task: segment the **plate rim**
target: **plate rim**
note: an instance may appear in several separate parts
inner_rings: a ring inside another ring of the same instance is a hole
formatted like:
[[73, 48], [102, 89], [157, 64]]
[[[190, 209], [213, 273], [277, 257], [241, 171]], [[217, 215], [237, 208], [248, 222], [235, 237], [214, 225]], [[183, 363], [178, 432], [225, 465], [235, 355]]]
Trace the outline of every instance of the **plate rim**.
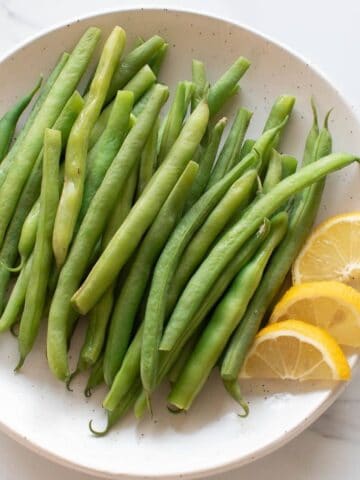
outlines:
[[[97, 17], [120, 13], [132, 13], [145, 11], [152, 12], [160, 11], [175, 14], [188, 14], [206, 18], [224, 23], [243, 30], [273, 45], [292, 56], [306, 66], [331, 87], [345, 105], [352, 112], [360, 131], [360, 119], [350, 100], [322, 70], [299, 52], [255, 28], [241, 22], [229, 18], [225, 15], [217, 15], [200, 9], [183, 7], [165, 7], [155, 5], [151, 7], [136, 7], [95, 9], [82, 15], [73, 16], [66, 20], [60, 21], [42, 29], [35, 34], [31, 34], [13, 47], [6, 50], [0, 57], [0, 69], [5, 61], [27, 46], [56, 31], [61, 30], [74, 24]], [[340, 383], [334, 387], [321, 405], [317, 408], [302, 422], [288, 430], [271, 443], [260, 448], [255, 451], [244, 456], [240, 459], [235, 459], [226, 463], [222, 462], [206, 469], [202, 468], [192, 471], [155, 474], [147, 474], [146, 478], [154, 479], [191, 478], [200, 478], [206, 475], [213, 475], [232, 470], [251, 463], [274, 452], [295, 438], [317, 420], [337, 399], [344, 391], [352, 380], [348, 382]], [[80, 472], [103, 478], [126, 478], [131, 479], [144, 478], [143, 474], [111, 472], [84, 466], [48, 450], [28, 438], [23, 436], [6, 424], [0, 418], [0, 431], [4, 433], [9, 437], [32, 452], [37, 454], [64, 467]], [[352, 378], [356, 375], [359, 365], [359, 356], [358, 354], [352, 369]]]

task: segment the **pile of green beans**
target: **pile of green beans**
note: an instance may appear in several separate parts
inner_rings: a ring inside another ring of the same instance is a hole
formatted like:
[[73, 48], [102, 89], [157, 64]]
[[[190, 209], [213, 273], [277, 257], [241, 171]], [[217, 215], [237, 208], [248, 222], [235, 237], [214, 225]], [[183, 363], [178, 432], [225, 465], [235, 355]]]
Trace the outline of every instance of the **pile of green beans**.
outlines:
[[[152, 394], [168, 376], [172, 384], [167, 403], [170, 411], [188, 411], [217, 365], [226, 391], [248, 412], [246, 401], [242, 398], [238, 378], [247, 353], [315, 219], [327, 174], [359, 160], [354, 154], [333, 153], [327, 113], [322, 129], [312, 99], [313, 123], [306, 140], [302, 165], [297, 171], [297, 159], [281, 151], [281, 142], [296, 99], [287, 93], [276, 98], [257, 139], [245, 138], [254, 114], [244, 106], [238, 108], [234, 119], [229, 122], [223, 109], [239, 90], [239, 83], [251, 64], [240, 55], [212, 85], [202, 60], [192, 60], [192, 78], [179, 80], [166, 115], [161, 111], [169, 96], [169, 88], [158, 79], [169, 45], [157, 34], [148, 39], [139, 38], [125, 56], [126, 32], [116, 25], [102, 46], [96, 69], [91, 74], [83, 98], [76, 90], [96, 50], [101, 33], [97, 27], [88, 28], [70, 54], [64, 53], [41, 88], [42, 79], [0, 119], [0, 333], [18, 327], [19, 370], [32, 350], [45, 316], [47, 362], [53, 375], [68, 386], [75, 374], [87, 371], [86, 396], [101, 385], [107, 389], [103, 404], [108, 420], [105, 430], [97, 431], [90, 420], [90, 431], [101, 437], [132, 408], [137, 419], [152, 409]], [[78, 319], [84, 314], [85, 333], [75, 372], [69, 369], [69, 347]], [[34, 106], [12, 145], [18, 120], [34, 97]]]

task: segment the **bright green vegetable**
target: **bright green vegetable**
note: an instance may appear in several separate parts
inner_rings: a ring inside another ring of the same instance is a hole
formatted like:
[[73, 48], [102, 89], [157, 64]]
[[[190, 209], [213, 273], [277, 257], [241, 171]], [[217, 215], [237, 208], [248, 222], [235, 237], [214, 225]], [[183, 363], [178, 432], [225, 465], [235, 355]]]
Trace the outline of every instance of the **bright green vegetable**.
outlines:
[[191, 82], [183, 81], [178, 84], [173, 102], [167, 115], [160, 133], [160, 143], [158, 157], [158, 164], [160, 165], [166, 157], [179, 135], [182, 128], [184, 119], [186, 115], [191, 99], [193, 89], [193, 85]]
[[90, 203], [101, 183], [110, 165], [121, 146], [129, 130], [130, 115], [133, 104], [133, 94], [130, 92], [119, 91], [114, 101], [112, 110], [105, 129], [97, 142], [88, 154], [87, 161], [87, 171], [85, 179], [84, 189], [81, 208], [79, 215], [79, 220], [82, 221], [89, 207]]
[[[114, 302], [115, 282], [105, 293], [91, 311], [85, 340], [81, 350], [77, 368], [78, 371], [84, 371], [96, 362], [102, 350], [104, 345], [107, 326], [110, 318]], [[137, 168], [134, 168], [127, 183], [124, 188], [110, 218], [102, 239], [101, 246], [101, 250], [103, 251], [130, 211], [133, 204], [134, 196], [138, 178]]]
[[239, 155], [239, 161], [241, 161], [244, 157], [250, 153], [256, 142], [255, 140], [251, 139], [246, 139], [243, 144]]
[[66, 103], [73, 93], [75, 88], [87, 66], [98, 41], [100, 33], [99, 29], [95, 28], [89, 28], [82, 37], [67, 61], [63, 69], [57, 78], [22, 142], [5, 179], [0, 189], [0, 245], [2, 245], [7, 227], [12, 217], [24, 186], [30, 174], [43, 143], [43, 137], [45, 128], [52, 127]]
[[139, 46], [127, 54], [119, 64], [115, 71], [108, 90], [106, 98], [106, 103], [108, 103], [115, 95], [118, 90], [123, 88], [131, 79], [144, 65], [148, 64], [149, 60], [162, 48], [165, 43], [161, 36], [155, 35]]
[[296, 158], [290, 155], [283, 154], [281, 155], [282, 171], [282, 178], [284, 178], [295, 173], [295, 172], [297, 168], [297, 162]]
[[68, 60], [70, 55], [68, 53], [64, 52], [61, 56], [52, 72], [43, 86], [37, 99], [23, 127], [19, 133], [14, 144], [9, 152], [3, 160], [0, 166], [0, 186], [2, 185], [9, 169], [15, 158], [23, 141], [32, 125], [38, 113], [49, 93], [56, 80], [63, 69]]
[[22, 366], [26, 357], [31, 350], [37, 335], [45, 306], [47, 286], [53, 257], [51, 243], [56, 211], [59, 199], [58, 179], [59, 177], [59, 166], [61, 150], [61, 132], [56, 130], [46, 129], [44, 136], [43, 170], [41, 187], [39, 220], [36, 237], [30, 275], [30, 279], [26, 293], [24, 309], [20, 322], [19, 337], [19, 348], [20, 358], [16, 370]]
[[[67, 339], [70, 328], [69, 320], [73, 311], [70, 303], [70, 299], [77, 289], [93, 255], [93, 251], [103, 231], [117, 199], [127, 180], [131, 171], [135, 167], [160, 110], [169, 95], [167, 87], [157, 85], [146, 107], [124, 141], [119, 151], [108, 170], [84, 217], [74, 241], [68, 258], [61, 270], [50, 309], [48, 323], [47, 351], [49, 366], [56, 377], [62, 380], [68, 379], [69, 375], [67, 352]], [[114, 282], [110, 281], [108, 287]]]
[[[189, 328], [184, 334], [171, 352], [161, 352], [159, 370], [156, 382], [158, 386], [166, 376], [176, 361], [182, 353], [185, 344], [197, 331], [206, 317], [219, 300], [233, 279], [237, 274], [251, 259], [269, 233], [269, 221], [265, 221], [255, 235], [248, 240], [232, 262], [228, 266], [221, 275], [216, 282], [196, 314]], [[136, 403], [135, 408], [135, 414], [138, 418], [142, 416], [146, 408], [146, 398], [143, 390]]]
[[254, 191], [254, 187], [256, 183], [258, 174], [257, 170], [253, 169], [245, 173], [237, 180], [231, 186], [224, 196], [210, 213], [202, 226], [195, 234], [182, 255], [181, 260], [179, 264], [172, 280], [168, 295], [168, 311], [172, 311], [180, 294], [193, 273], [205, 257], [207, 252], [218, 237], [235, 214], [241, 211], [249, 202]]
[[169, 406], [176, 411], [188, 410], [203, 386], [222, 353], [231, 335], [241, 320], [249, 302], [260, 282], [267, 264], [271, 255], [286, 233], [288, 222], [288, 215], [283, 211], [272, 220], [270, 234], [257, 254], [239, 273], [234, 280], [231, 286], [217, 306], [187, 362], [178, 379], [172, 388], [168, 400]]
[[212, 171], [207, 188], [209, 188], [222, 178], [225, 174], [228, 171], [237, 163], [243, 141], [245, 135], [252, 116], [252, 113], [244, 108], [240, 108], [237, 113], [223, 147]]
[[1, 317], [0, 320], [0, 332], [8, 331], [17, 322], [25, 301], [26, 292], [30, 278], [32, 258], [31, 256], [26, 262], [16, 281]]
[[214, 247], [188, 283], [176, 306], [168, 323], [160, 345], [161, 350], [171, 350], [190, 323], [193, 316], [217, 279], [225, 267], [234, 257], [244, 243], [257, 229], [265, 217], [269, 217], [274, 212], [283, 205], [288, 198], [304, 188], [319, 180], [328, 174], [344, 167], [357, 160], [355, 156], [344, 153], [340, 153], [327, 156], [310, 165], [303, 168], [298, 172], [284, 179], [268, 193], [262, 197], [249, 207], [242, 217], [221, 239]]
[[159, 129], [159, 119], [157, 119], [150, 135], [142, 153], [140, 162], [139, 175], [137, 189], [137, 198], [139, 198], [142, 193], [149, 182], [155, 171], [157, 166], [157, 149]]
[[194, 110], [198, 104], [202, 99], [206, 97], [209, 86], [207, 79], [206, 71], [204, 63], [198, 60], [194, 59], [192, 62], [192, 81], [194, 85], [193, 95], [192, 96], [191, 109]]
[[281, 155], [273, 148], [270, 158], [267, 171], [264, 179], [263, 186], [263, 194], [268, 193], [275, 185], [279, 183], [282, 178], [282, 172], [283, 168]]
[[226, 101], [233, 94], [233, 90], [236, 86], [251, 64], [245, 57], [239, 57], [221, 77], [214, 85], [210, 87], [207, 98], [211, 117], [215, 115]]
[[86, 170], [86, 160], [90, 133], [101, 111], [112, 78], [120, 56], [125, 46], [126, 36], [123, 29], [116, 25], [106, 41], [82, 111], [75, 122], [69, 137], [66, 150], [64, 183], [54, 226], [53, 241], [53, 248], [57, 266], [61, 267], [65, 260], [72, 240], [82, 201]]
[[72, 302], [79, 312], [88, 312], [116, 277], [121, 269], [138, 245], [143, 235], [156, 216], [179, 176], [193, 156], [207, 127], [209, 111], [206, 103], [202, 101], [190, 116], [164, 162], [158, 169], [152, 179], [123, 224], [114, 236], [104, 252], [100, 257], [83, 284], [73, 297]]
[[[29, 178], [26, 183], [22, 192], [13, 217], [8, 227], [3, 245], [0, 252], [0, 310], [2, 311], [5, 299], [6, 291], [10, 278], [10, 272], [8, 266], [12, 267], [16, 260], [18, 249], [18, 244], [24, 222], [34, 203], [39, 196], [42, 170], [42, 152], [40, 152]], [[65, 144], [73, 124], [83, 105], [83, 100], [76, 90], [68, 101], [54, 125], [54, 129], [61, 131], [63, 142]]]
[[198, 174], [196, 178], [186, 206], [186, 210], [190, 209], [195, 202], [199, 199], [204, 192], [208, 184], [212, 168], [215, 161], [222, 135], [227, 122], [226, 118], [221, 118], [210, 131], [206, 145], [203, 149], [200, 145], [201, 151], [199, 155], [199, 165], [200, 165]]
[[149, 61], [149, 65], [156, 76], [158, 76], [161, 68], [166, 56], [168, 49], [169, 45], [166, 43], [160, 47], [158, 51]]
[[[265, 124], [263, 132], [273, 128], [283, 121], [285, 117], [289, 118], [296, 100], [295, 96], [287, 95], [280, 95], [275, 101], [270, 112]], [[281, 132], [280, 130], [277, 137], [274, 141], [272, 147], [275, 148], [277, 147], [280, 139]]]
[[[278, 249], [273, 256], [265, 273], [264, 277], [249, 306], [242, 323], [236, 331], [228, 347], [222, 363], [221, 372], [222, 378], [234, 388], [229, 393], [236, 392], [235, 384], [247, 353], [259, 328], [265, 314], [283, 283], [292, 263], [309, 233], [315, 219], [324, 186], [325, 179], [319, 181], [302, 192], [299, 192], [295, 198], [294, 206], [290, 214], [290, 220], [288, 232]], [[318, 131], [316, 112], [313, 105], [314, 122], [307, 138], [304, 155], [305, 162], [310, 165], [301, 169], [315, 167], [322, 155], [330, 153], [333, 144], [326, 123], [319, 135]], [[314, 165], [310, 164], [315, 161]]]
[[13, 105], [9, 111], [4, 114], [2, 118], [0, 118], [0, 162], [4, 159], [9, 149], [16, 127], [18, 121], [21, 115], [28, 105], [40, 87], [42, 82], [42, 78], [41, 77], [35, 86], [32, 91], [27, 94], [22, 98], [14, 105]]
[[181, 216], [186, 199], [199, 167], [194, 162], [190, 162], [187, 166], [163, 205], [141, 244], [128, 272], [119, 294], [111, 320], [109, 333], [105, 351], [104, 368], [104, 375], [107, 385], [112, 385], [114, 378], [119, 369], [128, 345], [138, 311], [151, 275], [153, 267], [176, 223]]

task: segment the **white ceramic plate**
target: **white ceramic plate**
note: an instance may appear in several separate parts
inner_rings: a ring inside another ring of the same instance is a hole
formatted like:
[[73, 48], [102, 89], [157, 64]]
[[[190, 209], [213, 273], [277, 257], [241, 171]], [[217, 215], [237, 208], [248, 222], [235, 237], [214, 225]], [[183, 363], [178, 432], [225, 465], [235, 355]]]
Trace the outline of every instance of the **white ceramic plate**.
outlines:
[[[330, 406], [344, 386], [295, 385], [290, 383], [248, 382], [243, 387], [251, 412], [247, 419], [237, 417], [238, 406], [226, 396], [216, 374], [212, 377], [188, 414], [174, 416], [166, 411], [163, 392], [156, 396], [154, 417], [137, 424], [130, 414], [121, 425], [103, 438], [93, 438], [86, 425], [91, 417], [100, 428], [105, 422], [99, 405], [104, 392], [98, 392], [88, 401], [82, 394], [85, 378], [74, 381], [74, 392], [70, 393], [49, 374], [44, 353], [44, 335], [39, 341], [20, 374], [15, 375], [12, 370], [17, 362], [16, 341], [8, 334], [0, 337], [0, 427], [8, 434], [33, 450], [51, 459], [87, 472], [114, 478], [130, 476], [164, 477], [199, 476], [225, 470], [247, 463], [277, 448], [302, 431]], [[249, 135], [258, 135], [274, 98], [285, 91], [297, 95], [296, 107], [288, 129], [283, 149], [300, 157], [305, 137], [311, 123], [309, 97], [314, 94], [322, 116], [329, 107], [335, 107], [330, 126], [334, 134], [334, 149], [360, 152], [360, 127], [349, 106], [328, 81], [306, 62], [288, 50], [246, 28], [215, 18], [186, 12], [163, 10], [134, 10], [102, 14], [62, 26], [35, 39], [5, 58], [0, 64], [1, 112], [36, 81], [40, 72], [47, 74], [58, 56], [65, 49], [70, 50], [85, 29], [92, 24], [101, 27], [105, 37], [116, 23], [127, 30], [130, 45], [136, 34], [146, 38], [157, 32], [167, 39], [171, 47], [161, 78], [172, 87], [178, 79], [191, 78], [191, 58], [204, 59], [211, 79], [215, 79], [240, 53], [252, 60], [252, 66], [242, 82], [242, 89], [236, 104], [240, 103], [255, 112]], [[358, 166], [354, 165], [328, 179], [319, 219], [336, 213], [360, 209], [358, 189], [360, 178]]]

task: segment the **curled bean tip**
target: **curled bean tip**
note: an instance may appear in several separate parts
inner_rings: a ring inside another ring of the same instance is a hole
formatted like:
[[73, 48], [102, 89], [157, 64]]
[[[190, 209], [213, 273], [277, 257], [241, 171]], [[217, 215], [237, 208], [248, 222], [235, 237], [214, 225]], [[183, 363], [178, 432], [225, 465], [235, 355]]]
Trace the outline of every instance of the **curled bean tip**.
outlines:
[[88, 427], [91, 433], [96, 436], [99, 437], [106, 435], [108, 433], [110, 426], [108, 422], [104, 430], [100, 431], [94, 429], [93, 426], [93, 420], [90, 420], [88, 424]]

